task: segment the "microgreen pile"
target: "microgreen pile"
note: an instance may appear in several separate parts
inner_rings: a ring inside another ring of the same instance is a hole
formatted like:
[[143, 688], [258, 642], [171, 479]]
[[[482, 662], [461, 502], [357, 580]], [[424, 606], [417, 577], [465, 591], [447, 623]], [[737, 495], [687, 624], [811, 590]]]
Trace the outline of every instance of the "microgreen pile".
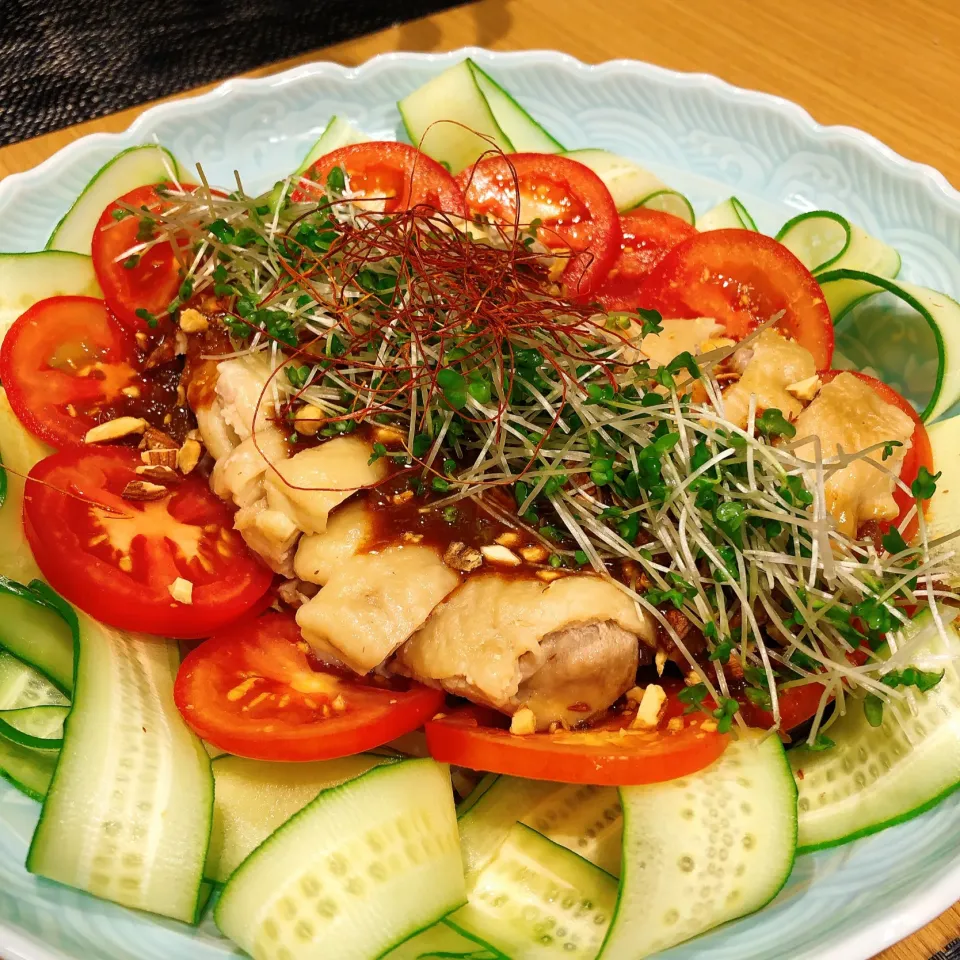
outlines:
[[[711, 712], [721, 729], [730, 729], [740, 695], [779, 723], [779, 699], [790, 687], [818, 682], [824, 689], [807, 741], [813, 748], [829, 747], [827, 706], [834, 698], [841, 713], [849, 696], [862, 700], [869, 720], [880, 723], [884, 701], [931, 689], [942, 674], [915, 669], [911, 658], [931, 634], [911, 629], [911, 613], [930, 609], [934, 631], [951, 619], [943, 603], [959, 599], [937, 580], [950, 545], [929, 542], [921, 509], [875, 541], [853, 539], [836, 530], [827, 511], [824, 485], [834, 472], [869, 454], [882, 472], [891, 446], [826, 457], [816, 443], [797, 444], [796, 429], [779, 410], [752, 411], [746, 429], [726, 420], [717, 375], [731, 351], [723, 348], [696, 358], [687, 352], [659, 368], [639, 359], [638, 340], [661, 329], [655, 311], [609, 314], [562, 296], [555, 257], [536, 242], [536, 224], [511, 229], [464, 221], [425, 208], [384, 213], [353, 197], [341, 170], [334, 170], [326, 185], [290, 177], [269, 194], [252, 199], [241, 189], [223, 198], [204, 185], [192, 192], [166, 185], [167, 209], [156, 215], [130, 211], [144, 218], [143, 241], [124, 255], [138, 256], [152, 244], [183, 235], [184, 284], [170, 313], [198, 294], [218, 297], [237, 355], [271, 364], [265, 397], [296, 448], [293, 414], [305, 404], [315, 415], [321, 436], [346, 435], [373, 423], [394, 425], [401, 442], [374, 444], [371, 459], [386, 458], [410, 472], [410, 484], [432, 510], [450, 511], [467, 496], [503, 517], [505, 495], [514, 501], [507, 518], [550, 549], [549, 566], [565, 570], [590, 569], [612, 578], [658, 621], [664, 641], [684, 654], [693, 673], [683, 694], [689, 709]], [[937, 478], [922, 470], [910, 493], [919, 502], [932, 494]], [[920, 531], [912, 546], [901, 535], [915, 517]]]

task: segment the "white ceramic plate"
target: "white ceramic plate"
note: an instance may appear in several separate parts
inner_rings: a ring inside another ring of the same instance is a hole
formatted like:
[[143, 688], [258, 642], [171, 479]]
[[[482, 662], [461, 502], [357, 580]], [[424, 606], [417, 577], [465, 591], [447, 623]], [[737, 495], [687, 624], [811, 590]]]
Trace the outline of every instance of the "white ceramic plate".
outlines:
[[[749, 208], [763, 231], [771, 232], [796, 211], [823, 207], [839, 211], [895, 247], [902, 253], [904, 278], [960, 296], [960, 197], [935, 170], [905, 160], [856, 129], [818, 126], [800, 107], [776, 98], [731, 87], [711, 76], [679, 74], [637, 62], [616, 61], [592, 67], [551, 51], [495, 54], [477, 49], [441, 55], [390, 54], [352, 70], [321, 62], [260, 80], [234, 80], [203, 96], [147, 110], [124, 134], [96, 134], [73, 143], [35, 169], [0, 182], [0, 250], [41, 250], [52, 228], [93, 173], [121, 148], [157, 139], [188, 164], [201, 162], [211, 183], [232, 183], [238, 169], [248, 190], [259, 191], [294, 169], [333, 113], [342, 114], [372, 136], [392, 139], [400, 133], [395, 101], [466, 54], [476, 59], [567, 147], [603, 147], [636, 158], [689, 197], [699, 213], [734, 192]], [[799, 858], [786, 890], [764, 911], [662, 955], [676, 960], [780, 960], [864, 960], [927, 923], [960, 896], [960, 794], [920, 818], [845, 847]], [[7, 960], [210, 960], [234, 954], [209, 923], [198, 930], [128, 911], [26, 874], [22, 866], [38, 807], [0, 783], [0, 954]]]

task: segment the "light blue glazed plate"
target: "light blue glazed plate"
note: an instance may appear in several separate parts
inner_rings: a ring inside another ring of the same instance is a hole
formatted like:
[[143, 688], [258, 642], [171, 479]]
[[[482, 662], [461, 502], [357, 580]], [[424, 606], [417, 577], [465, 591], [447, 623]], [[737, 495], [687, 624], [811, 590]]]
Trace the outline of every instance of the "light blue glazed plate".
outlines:
[[[395, 101], [466, 54], [480, 62], [568, 147], [603, 147], [635, 158], [690, 197], [699, 213], [734, 192], [749, 208], [763, 231], [771, 232], [796, 211], [825, 207], [842, 213], [902, 252], [904, 278], [960, 296], [960, 197], [935, 170], [905, 160], [856, 129], [818, 126], [800, 107], [770, 96], [733, 88], [711, 76], [678, 74], [637, 62], [617, 61], [591, 67], [551, 51], [495, 54], [476, 49], [441, 55], [390, 54], [351, 70], [323, 62], [264, 79], [230, 81], [210, 94], [149, 109], [125, 134], [94, 135], [73, 143], [35, 169], [0, 182], [0, 250], [41, 250], [53, 227], [94, 172], [122, 147], [157, 140], [187, 163], [201, 162], [211, 183], [232, 183], [237, 169], [247, 190], [259, 191], [295, 168], [333, 113], [342, 114], [374, 137], [393, 138], [400, 133]], [[839, 849], [800, 857], [786, 890], [764, 911], [662, 955], [673, 960], [864, 960], [928, 922], [960, 897], [960, 797], [959, 793], [916, 820]], [[198, 930], [125, 910], [28, 875], [22, 867], [38, 806], [0, 782], [0, 955], [6, 960], [214, 960], [236, 954], [208, 922]], [[336, 946], [322, 960], [337, 960]]]

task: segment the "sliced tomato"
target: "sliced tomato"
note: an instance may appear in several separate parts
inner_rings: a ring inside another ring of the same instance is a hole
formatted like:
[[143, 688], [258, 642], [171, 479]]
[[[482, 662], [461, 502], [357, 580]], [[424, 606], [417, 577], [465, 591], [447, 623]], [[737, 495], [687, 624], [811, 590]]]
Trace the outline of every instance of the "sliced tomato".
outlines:
[[679, 243], [697, 234], [696, 228], [678, 217], [661, 211], [639, 208], [620, 217], [622, 235], [621, 252], [609, 275], [594, 297], [607, 311], [620, 310], [633, 310], [642, 305], [640, 291], [643, 280], [664, 257]]
[[88, 297], [62, 296], [37, 302], [12, 324], [0, 350], [0, 377], [12, 407], [20, 422], [34, 435], [57, 448], [83, 443], [85, 433], [99, 422], [125, 415], [141, 416], [154, 410], [159, 413], [175, 404], [176, 389], [169, 384], [145, 378], [140, 372], [140, 358], [133, 334], [110, 314], [103, 300]]
[[777, 323], [777, 330], [795, 340], [813, 355], [818, 368], [829, 368], [833, 353], [834, 337], [832, 320], [820, 286], [803, 264], [784, 246], [772, 238], [753, 231], [738, 229], [722, 229], [697, 234], [674, 247], [650, 273], [641, 288], [641, 306], [658, 310], [667, 318], [712, 317], [724, 325], [727, 335], [735, 339], [742, 339], [760, 323], [783, 310], [784, 316]]
[[[48, 582], [71, 602], [103, 622], [119, 628], [179, 639], [205, 637], [252, 609], [271, 586], [272, 574], [250, 552], [232, 524], [232, 513], [199, 476], [188, 476], [157, 500], [138, 500], [123, 498], [129, 484], [142, 481], [135, 468], [142, 463], [136, 450], [125, 448], [86, 448], [64, 450], [38, 462], [30, 472], [24, 496], [24, 529], [37, 563]], [[178, 578], [193, 586], [190, 603], [175, 600], [170, 592]]]
[[622, 236], [615, 202], [603, 181], [589, 168], [570, 158], [546, 154], [517, 153], [482, 157], [476, 165], [461, 172], [457, 179], [464, 191], [469, 215], [474, 218], [483, 216], [505, 225], [528, 224], [539, 218], [538, 239], [549, 248], [573, 251], [563, 273], [562, 280], [567, 293], [578, 298], [588, 297], [599, 288], [619, 256]]
[[352, 755], [378, 746], [418, 728], [443, 705], [444, 692], [399, 679], [395, 682], [349, 676], [330, 669], [311, 657], [294, 618], [287, 614], [269, 614], [231, 628], [202, 643], [187, 656], [179, 670], [174, 692], [176, 704], [189, 726], [201, 737], [233, 755], [271, 761], [313, 761]]
[[179, 292], [183, 275], [181, 264], [170, 241], [157, 242], [145, 250], [135, 253], [129, 252], [151, 235], [150, 226], [142, 217], [128, 213], [120, 203], [136, 209], [160, 214], [171, 202], [159, 193], [156, 185], [147, 185], [128, 192], [107, 206], [94, 229], [92, 244], [93, 265], [107, 304], [120, 321], [134, 330], [149, 330], [148, 322], [138, 311], [145, 311], [158, 319], [159, 329], [170, 325], [167, 309]]
[[[422, 205], [460, 217], [465, 214], [462, 190], [444, 167], [414, 147], [404, 143], [375, 141], [338, 148], [317, 160], [304, 174], [304, 178], [324, 186], [333, 168], [340, 168], [348, 177], [351, 195], [366, 198], [383, 198], [385, 203], [383, 211], [388, 214]], [[316, 192], [301, 185], [292, 192], [292, 200], [300, 202], [316, 196]]]
[[[780, 715], [780, 730], [788, 731], [810, 719], [815, 715], [825, 688], [822, 683], [812, 682], [778, 692], [778, 700]], [[767, 729], [773, 726], [774, 719], [771, 713], [760, 708], [744, 696], [740, 701], [740, 715], [748, 726]]]
[[[484, 771], [555, 782], [622, 786], [660, 782], [686, 776], [709, 765], [725, 751], [729, 736], [702, 729], [703, 714], [683, 716], [683, 707], [672, 693], [658, 729], [651, 731], [629, 729], [630, 715], [614, 716], [589, 730], [515, 735], [507, 729], [508, 719], [485, 707], [468, 706], [426, 723], [427, 746], [434, 759]], [[667, 729], [668, 720], [682, 715], [684, 725], [678, 732]]]
[[[898, 391], [881, 381], [866, 374], [855, 371], [826, 370], [819, 373], [822, 382], [828, 383], [843, 372], [849, 372], [872, 387], [884, 401], [898, 408], [912, 419], [914, 426], [910, 448], [904, 456], [900, 473], [900, 480], [909, 487], [917, 477], [921, 466], [926, 468], [930, 473], [934, 473], [934, 461], [931, 443], [923, 422], [914, 407]], [[914, 497], [898, 488], [893, 495], [900, 511], [898, 516], [895, 520], [879, 524], [882, 530], [889, 529], [890, 526], [899, 524], [914, 505]], [[909, 542], [917, 531], [918, 521], [914, 518], [904, 532], [904, 539]], [[925, 510], [929, 501], [924, 501], [923, 506]]]

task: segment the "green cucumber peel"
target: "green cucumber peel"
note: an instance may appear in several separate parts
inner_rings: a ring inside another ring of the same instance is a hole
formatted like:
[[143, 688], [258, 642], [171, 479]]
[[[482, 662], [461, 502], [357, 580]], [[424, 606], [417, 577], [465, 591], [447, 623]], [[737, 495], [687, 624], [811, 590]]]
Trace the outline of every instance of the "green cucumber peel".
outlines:
[[[0, 574], [0, 610], [3, 606], [3, 597], [13, 597], [41, 610], [54, 614], [64, 622], [70, 634], [69, 640], [54, 635], [55, 629], [49, 621], [40, 641], [37, 634], [27, 635], [28, 631], [16, 631], [10, 624], [10, 618], [5, 618], [0, 624], [0, 647], [34, 668], [64, 694], [70, 696], [74, 688], [79, 628], [76, 613], [66, 601], [43, 581], [34, 580], [27, 586]], [[32, 630], [43, 631], [43, 624], [37, 623], [31, 625]]]
[[636, 207], [655, 210], [676, 216], [691, 225], [696, 225], [696, 217], [694, 209], [687, 197], [677, 191], [668, 188], [666, 189], [658, 190], [640, 200]]
[[[59, 751], [63, 744], [62, 728], [63, 722], [69, 713], [69, 707], [54, 705], [0, 711], [0, 736], [11, 742], [36, 750]], [[59, 721], [59, 737], [42, 737], [29, 732], [30, 729], [47, 728], [55, 728]]]
[[[822, 288], [835, 325], [838, 329], [852, 309], [874, 295], [885, 292], [892, 294], [912, 308], [926, 323], [933, 337], [937, 354], [937, 373], [930, 397], [919, 416], [926, 422], [937, 418], [960, 400], [960, 304], [942, 293], [862, 271], [846, 269], [838, 269], [819, 274], [817, 279]], [[933, 312], [943, 312], [946, 322], [939, 323]], [[944, 330], [950, 339], [944, 337]]]
[[717, 205], [706, 213], [696, 219], [696, 223], [699, 230], [706, 232], [716, 229], [744, 229], [754, 232], [758, 232], [757, 225], [743, 203], [736, 196], [732, 196]]

